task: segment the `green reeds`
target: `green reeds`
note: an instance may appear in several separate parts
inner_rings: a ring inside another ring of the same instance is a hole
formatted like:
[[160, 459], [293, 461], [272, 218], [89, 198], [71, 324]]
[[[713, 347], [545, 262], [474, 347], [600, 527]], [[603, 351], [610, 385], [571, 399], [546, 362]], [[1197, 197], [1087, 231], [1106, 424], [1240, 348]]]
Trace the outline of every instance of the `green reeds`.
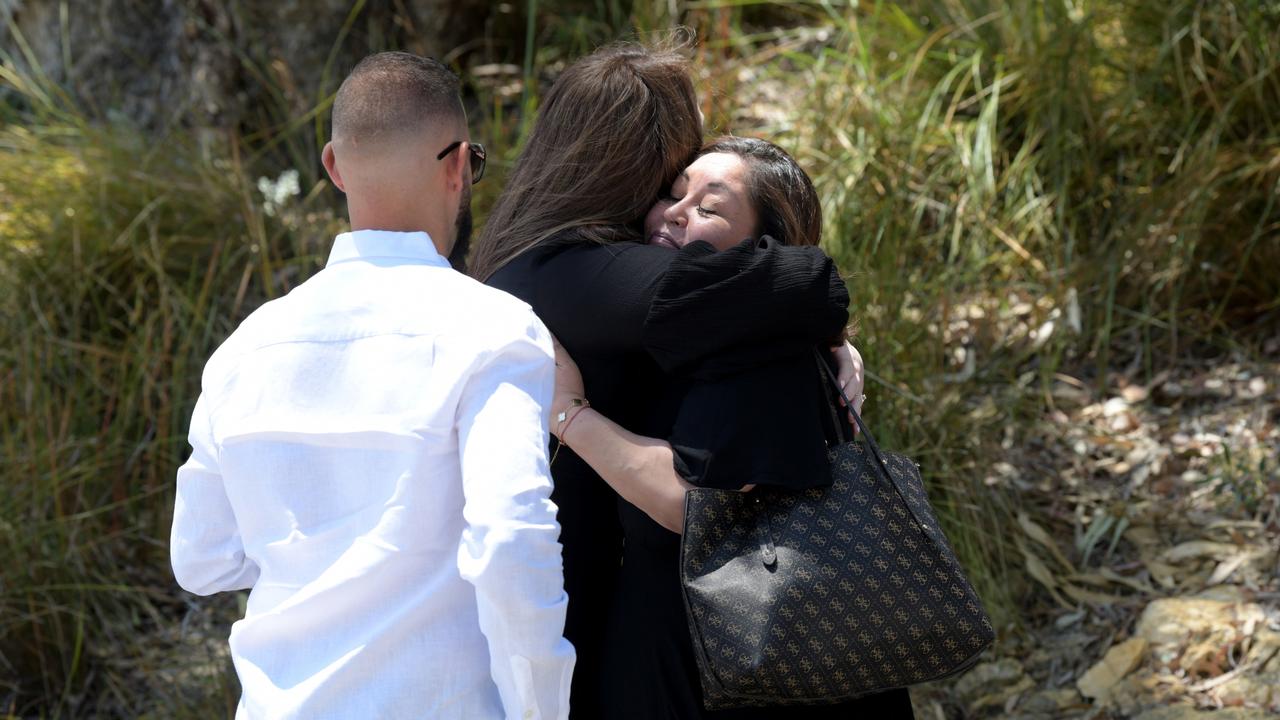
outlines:
[[1275, 13], [1256, 3], [1144, 3], [924, 0], [916, 2], [875, 2], [809, 9], [815, 32], [738, 51], [747, 56], [788, 48], [753, 78], [780, 88], [774, 101], [790, 109], [780, 124], [745, 131], [773, 136], [796, 154], [815, 178], [827, 217], [826, 245], [848, 273], [861, 346], [873, 374], [868, 411], [888, 443], [909, 450], [922, 464], [953, 539], [996, 615], [1012, 618], [1028, 585], [1008, 541], [1021, 489], [1038, 481], [995, 470], [1032, 425], [1052, 411], [1054, 375], [1067, 366], [1105, 390], [1117, 364], [1142, 381], [1191, 352], [1248, 351], [1250, 331], [1275, 321], [1280, 304], [1280, 215], [1275, 204], [1280, 174], [1280, 52]]
[[[199, 385], [199, 370], [214, 347], [253, 306], [312, 274], [330, 230], [327, 211], [305, 226], [292, 217], [307, 210], [299, 201], [268, 216], [262, 198], [225, 144], [210, 162], [200, 149], [171, 139], [149, 147], [134, 132], [48, 122], [0, 127], [0, 182], [6, 205], [0, 217], [0, 411], [0, 460], [5, 490], [0, 495], [0, 549], [9, 560], [0, 571], [0, 691], [9, 712], [55, 716], [136, 715], [148, 709], [226, 704], [225, 657], [208, 684], [143, 683], [165, 628], [181, 625], [187, 604], [168, 571], [167, 547], [174, 471], [186, 455], [185, 430]], [[211, 662], [174, 641], [170, 664]], [[151, 699], [137, 695], [149, 686]]]
[[[596, 19], [538, 23], [534, 67], [571, 57], [596, 42], [687, 21], [704, 37], [708, 105], [713, 126], [772, 137], [793, 152], [814, 177], [826, 212], [826, 245], [848, 274], [859, 341], [872, 373], [867, 414], [885, 442], [920, 461], [951, 537], [998, 620], [1015, 619], [1032, 591], [1009, 539], [1023, 493], [1050, 472], [1005, 463], [1055, 403], [1052, 385], [1065, 369], [1103, 389], [1116, 366], [1141, 381], [1188, 353], [1250, 352], [1259, 331], [1280, 315], [1278, 184], [1280, 180], [1280, 17], [1264, 3], [941, 0], [847, 3], [611, 2], [569, 4]], [[25, 77], [3, 66], [8, 98], [0, 111], [0, 547], [8, 560], [0, 570], [0, 712], [21, 716], [230, 716], [237, 694], [225, 654], [225, 623], [237, 613], [235, 598], [198, 599], [178, 591], [167, 568], [173, 473], [186, 454], [185, 433], [201, 367], [214, 347], [259, 301], [279, 295], [315, 271], [338, 221], [309, 154], [324, 103], [296, 118], [273, 107], [245, 137], [194, 137], [180, 130], [153, 142], [128, 129], [96, 127], [77, 114], [70, 99], [38, 73]], [[494, 150], [493, 171], [475, 197], [478, 218], [501, 186], [502, 161], [519, 146], [519, 110], [483, 96], [475, 134]], [[289, 168], [303, 169], [301, 195], [267, 204], [256, 180]], [[786, 111], [771, 125], [733, 126], [734, 109], [772, 82], [759, 99]]]

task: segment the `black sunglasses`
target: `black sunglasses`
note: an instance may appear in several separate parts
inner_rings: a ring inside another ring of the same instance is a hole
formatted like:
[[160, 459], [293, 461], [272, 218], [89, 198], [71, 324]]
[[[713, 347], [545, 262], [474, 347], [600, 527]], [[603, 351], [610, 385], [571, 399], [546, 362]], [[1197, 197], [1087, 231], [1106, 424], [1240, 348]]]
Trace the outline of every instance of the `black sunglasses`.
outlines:
[[[483, 145], [476, 143], [469, 143], [471, 173], [473, 184], [477, 183], [483, 178], [486, 161], [486, 153]], [[456, 149], [462, 145], [463, 141], [459, 140], [452, 143], [442, 150], [437, 156], [437, 160], [442, 160]]]

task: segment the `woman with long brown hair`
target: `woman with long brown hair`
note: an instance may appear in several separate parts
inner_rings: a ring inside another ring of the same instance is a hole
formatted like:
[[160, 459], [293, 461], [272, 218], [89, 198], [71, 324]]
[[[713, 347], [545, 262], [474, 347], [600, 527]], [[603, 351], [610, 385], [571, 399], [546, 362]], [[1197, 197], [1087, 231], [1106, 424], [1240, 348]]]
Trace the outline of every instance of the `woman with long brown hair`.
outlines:
[[[706, 252], [701, 242], [676, 251], [643, 243], [643, 217], [699, 150], [702, 128], [687, 62], [681, 53], [616, 44], [570, 65], [548, 93], [525, 147], [472, 253], [472, 274], [529, 302], [580, 366], [586, 391], [552, 412], [556, 433], [566, 434], [575, 422], [617, 423], [594, 470], [567, 445], [558, 448], [552, 467], [569, 603], [566, 635], [579, 651], [571, 698], [575, 717], [592, 718], [621, 715], [627, 708], [601, 695], [604, 642], [622, 554], [622, 531], [618, 508], [644, 511], [668, 527], [679, 524], [670, 511], [684, 494], [684, 482], [673, 470], [678, 458], [669, 442], [648, 439], [669, 437], [682, 394], [741, 370], [735, 360], [749, 347], [751, 363], [792, 356], [819, 344], [841, 344], [849, 296], [830, 259], [817, 248], [748, 241], [723, 252]], [[697, 697], [668, 708], [670, 717], [702, 717]], [[594, 421], [581, 414], [588, 405], [602, 412]]]
[[[698, 485], [734, 489], [754, 484], [802, 488], [815, 477], [827, 477], [827, 445], [842, 442], [828, 421], [828, 387], [816, 371], [810, 351], [766, 360], [758, 347], [745, 347], [702, 364], [701, 375], [727, 362], [735, 369], [716, 380], [668, 384], [673, 419], [666, 440], [674, 450], [676, 468], [665, 472]], [[612, 602], [601, 672], [604, 696], [611, 701], [604, 718], [776, 718], [783, 708], [754, 708], [712, 713], [702, 710], [699, 676], [678, 574], [679, 540], [666, 518], [679, 518], [683, 508], [674, 499], [639, 510], [626, 502], [619, 505], [625, 539], [623, 563]], [[733, 251], [741, 237], [783, 237], [790, 246], [817, 246], [823, 228], [819, 198], [806, 173], [784, 149], [756, 138], [723, 137], [707, 144], [646, 216], [644, 231], [648, 243], [674, 251], [700, 243], [703, 253]], [[620, 429], [592, 407], [572, 415], [573, 425], [552, 424], [556, 436], [606, 477], [627, 453]], [[911, 718], [910, 699], [905, 689], [828, 706], [784, 709], [788, 718]], [[552, 406], [568, 406], [575, 397], [586, 394], [571, 359], [558, 352], [557, 389]], [[674, 302], [686, 305], [708, 303], [706, 296], [690, 296]]]

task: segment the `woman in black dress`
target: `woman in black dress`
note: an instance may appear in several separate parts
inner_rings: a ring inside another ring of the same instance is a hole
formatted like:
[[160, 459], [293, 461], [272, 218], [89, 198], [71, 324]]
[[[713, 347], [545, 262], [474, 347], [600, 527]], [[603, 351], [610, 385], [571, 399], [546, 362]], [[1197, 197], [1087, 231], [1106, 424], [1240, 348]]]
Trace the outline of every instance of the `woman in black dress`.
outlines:
[[[668, 402], [655, 404], [656, 411], [674, 416], [667, 438], [673, 448], [679, 475], [699, 485], [735, 489], [759, 483], [795, 487], [826, 477], [826, 442], [838, 442], [821, 418], [827, 415], [825, 387], [808, 350], [765, 359], [756, 348], [743, 348], [730, 368], [725, 357], [702, 363], [701, 374], [720, 369], [718, 380], [668, 384]], [[906, 691], [898, 691], [829, 707], [746, 709], [722, 712], [703, 711], [697, 670], [679, 585], [679, 540], [669, 519], [665, 528], [652, 518], [679, 518], [683, 504], [672, 500], [641, 510], [624, 501], [619, 504], [625, 538], [624, 557], [606, 636], [601, 694], [612, 701], [603, 718], [768, 718], [777, 716], [812, 718], [891, 718], [912, 716]], [[740, 237], [770, 236], [784, 238], [792, 245], [816, 246], [822, 233], [819, 200], [806, 174], [784, 150], [761, 139], [728, 137], [709, 143], [646, 217], [645, 234], [650, 244], [678, 250], [700, 241], [704, 252], [734, 250]], [[621, 432], [593, 409], [567, 415], [564, 423], [551, 425], [554, 433], [605, 476], [627, 464], [625, 448], [615, 436]], [[571, 359], [560, 354], [555, 407], [568, 406], [582, 389]], [[706, 297], [681, 297], [676, 315], [708, 301]]]
[[[645, 439], [668, 437], [677, 420], [677, 397], [695, 393], [748, 366], [785, 358], [840, 338], [847, 316], [848, 295], [829, 258], [816, 248], [747, 242], [718, 254], [701, 242], [677, 251], [643, 244], [642, 220], [653, 202], [695, 154], [701, 141], [701, 121], [684, 56], [627, 45], [605, 48], [567, 68], [547, 95], [526, 145], [471, 255], [472, 274], [528, 301], [578, 362], [592, 406], [637, 434], [618, 430], [627, 464], [596, 473], [568, 447], [560, 448], [553, 469], [569, 602], [566, 634], [578, 651], [572, 702], [574, 718], [599, 718], [628, 711], [602, 670], [607, 655], [627, 648], [605, 646], [622, 553], [622, 530], [615, 493], [600, 476], [636, 507], [660, 515], [685, 488], [672, 470], [677, 457], [669, 443]], [[587, 420], [580, 405], [553, 409], [557, 431]], [[698, 717], [702, 709], [682, 703], [659, 717]]]

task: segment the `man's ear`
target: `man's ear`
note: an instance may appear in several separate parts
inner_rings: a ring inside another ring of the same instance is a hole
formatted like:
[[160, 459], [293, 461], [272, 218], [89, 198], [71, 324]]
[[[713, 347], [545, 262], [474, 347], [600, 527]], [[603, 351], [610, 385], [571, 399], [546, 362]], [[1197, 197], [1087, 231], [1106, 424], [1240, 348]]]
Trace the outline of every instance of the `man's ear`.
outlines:
[[325, 143], [322, 152], [322, 163], [333, 184], [337, 187], [339, 191], [346, 192], [344, 182], [338, 167], [332, 141]]
[[449, 173], [450, 190], [461, 192], [464, 186], [470, 183], [470, 142], [464, 142], [449, 158], [450, 162]]

